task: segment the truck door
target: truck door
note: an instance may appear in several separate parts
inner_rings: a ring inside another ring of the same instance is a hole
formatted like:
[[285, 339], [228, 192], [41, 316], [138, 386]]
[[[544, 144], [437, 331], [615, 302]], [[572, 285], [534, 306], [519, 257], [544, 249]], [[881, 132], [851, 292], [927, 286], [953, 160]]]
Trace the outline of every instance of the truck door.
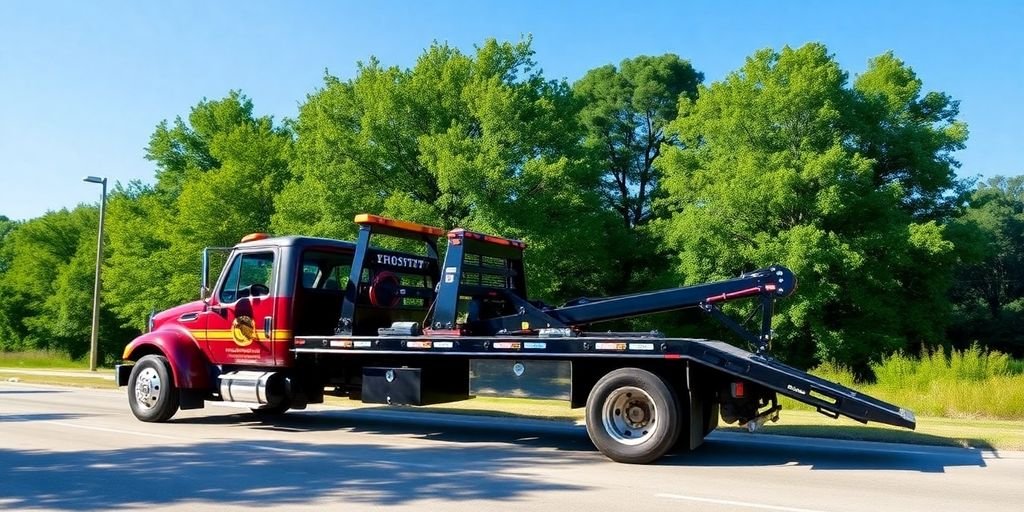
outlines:
[[273, 366], [275, 362], [273, 348], [276, 276], [275, 253], [274, 249], [255, 249], [250, 251], [236, 252], [211, 300], [208, 316], [206, 336], [207, 351], [213, 364], [229, 364]]

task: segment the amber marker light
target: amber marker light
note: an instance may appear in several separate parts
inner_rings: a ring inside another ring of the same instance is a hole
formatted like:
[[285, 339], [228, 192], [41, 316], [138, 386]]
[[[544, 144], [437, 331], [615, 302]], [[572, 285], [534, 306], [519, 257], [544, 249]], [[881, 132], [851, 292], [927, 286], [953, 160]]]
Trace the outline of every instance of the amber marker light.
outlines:
[[437, 227], [429, 226], [407, 221], [392, 219], [370, 214], [360, 214], [355, 216], [354, 222], [361, 225], [366, 224], [384, 226], [405, 231], [416, 232], [438, 237], [444, 234], [443, 230]]

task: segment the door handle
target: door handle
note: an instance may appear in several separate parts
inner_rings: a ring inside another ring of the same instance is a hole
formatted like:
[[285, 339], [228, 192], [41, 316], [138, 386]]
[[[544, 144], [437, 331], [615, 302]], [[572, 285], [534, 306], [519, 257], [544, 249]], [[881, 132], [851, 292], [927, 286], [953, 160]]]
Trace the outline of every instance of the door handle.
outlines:
[[264, 323], [263, 327], [265, 336], [268, 340], [272, 338], [273, 319], [270, 315], [264, 318]]

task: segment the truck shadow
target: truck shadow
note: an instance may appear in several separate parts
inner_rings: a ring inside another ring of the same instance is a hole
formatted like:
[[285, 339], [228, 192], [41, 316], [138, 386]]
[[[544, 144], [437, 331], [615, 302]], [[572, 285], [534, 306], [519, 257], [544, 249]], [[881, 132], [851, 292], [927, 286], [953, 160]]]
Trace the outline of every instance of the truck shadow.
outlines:
[[[176, 422], [232, 425], [242, 428], [300, 433], [322, 431], [343, 431], [387, 436], [402, 435], [454, 443], [496, 443], [552, 449], [575, 454], [588, 460], [611, 463], [598, 454], [582, 426], [567, 423], [488, 417], [469, 417], [458, 415], [430, 414], [390, 411], [386, 407], [349, 410], [329, 410], [291, 413], [273, 418], [259, 418], [249, 414], [238, 414], [184, 418]], [[986, 467], [982, 451], [955, 447], [856, 442], [734, 432], [715, 432], [695, 452], [681, 451], [670, 454], [656, 463], [661, 465], [699, 467], [807, 466], [814, 470], [887, 470], [941, 473], [948, 467], [971, 466]]]
[[537, 492], [586, 490], [583, 486], [561, 484], [515, 474], [527, 468], [572, 463], [572, 458], [553, 458], [539, 454], [525, 454], [514, 447], [475, 447], [470, 450], [452, 446], [404, 446], [382, 438], [382, 444], [317, 444], [287, 440], [232, 440], [178, 444], [159, 444], [125, 449], [60, 452], [0, 448], [0, 467], [6, 468], [0, 484], [0, 509], [40, 508], [67, 510], [134, 509], [202, 502], [251, 507], [299, 505], [320, 502], [328, 509], [338, 507], [343, 503], [382, 506], [398, 505], [420, 500], [509, 500]]
[[[324, 503], [328, 509], [343, 503], [382, 506], [413, 504], [434, 508], [419, 500], [456, 501], [481, 500], [516, 500], [547, 491], [591, 491], [590, 486], [543, 476], [546, 470], [566, 467], [582, 469], [596, 464], [613, 465], [594, 450], [581, 426], [543, 422], [525, 422], [496, 418], [441, 417], [432, 415], [330, 410], [291, 413], [271, 420], [261, 420], [251, 414], [189, 415], [175, 420], [172, 439], [129, 448], [68, 451], [21, 450], [0, 445], [0, 467], [5, 468], [0, 484], [0, 509], [35, 508], [85, 510], [213, 503], [250, 507]], [[713, 434], [699, 450], [666, 456], [657, 464], [690, 468], [805, 466], [815, 470], [881, 470], [941, 472], [952, 466], [986, 466], [981, 453], [975, 450], [855, 443], [721, 432]], [[226, 439], [204, 440], [210, 429], [189, 429], [189, 425], [218, 425]], [[55, 415], [21, 415], [18, 421], [74, 419]], [[614, 469], [625, 475], [643, 475], [642, 468], [618, 464]], [[369, 433], [340, 437], [330, 433]]]
[[469, 416], [450, 414], [429, 414], [391, 410], [387, 407], [369, 407], [360, 409], [343, 410], [294, 411], [275, 417], [261, 417], [247, 413], [190, 417], [170, 420], [175, 423], [215, 424], [233, 428], [240, 428], [292, 433], [325, 432], [337, 431], [391, 436], [400, 435], [456, 443], [507, 443], [515, 445], [551, 448], [580, 454], [597, 453], [583, 428], [564, 422], [529, 420], [524, 421], [520, 418]]
[[693, 452], [675, 454], [665, 459], [665, 463], [679, 466], [714, 467], [785, 466], [795, 465], [806, 466], [813, 470], [870, 470], [907, 471], [927, 473], [944, 473], [948, 467], [986, 467], [983, 454], [980, 450], [962, 448], [879, 443], [856, 442], [769, 435], [752, 435], [736, 433], [716, 432], [711, 435], [702, 446]]

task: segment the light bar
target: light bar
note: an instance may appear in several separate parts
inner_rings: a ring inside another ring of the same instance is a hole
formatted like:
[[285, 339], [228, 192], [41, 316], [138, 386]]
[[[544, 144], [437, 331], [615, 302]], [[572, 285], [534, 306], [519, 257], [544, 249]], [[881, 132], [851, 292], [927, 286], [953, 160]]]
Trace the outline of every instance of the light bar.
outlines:
[[496, 245], [518, 248], [522, 250], [526, 248], [525, 242], [511, 239], [469, 231], [461, 228], [457, 228], [448, 233], [448, 239], [469, 239], [486, 242]]
[[269, 235], [266, 233], [252, 233], [247, 235], [246, 235], [241, 239], [240, 243], [242, 243], [261, 240], [269, 238]]
[[444, 234], [444, 230], [440, 228], [429, 226], [407, 221], [392, 219], [370, 214], [360, 214], [355, 216], [354, 222], [361, 225], [366, 224], [384, 226], [405, 231], [421, 233], [438, 237]]

